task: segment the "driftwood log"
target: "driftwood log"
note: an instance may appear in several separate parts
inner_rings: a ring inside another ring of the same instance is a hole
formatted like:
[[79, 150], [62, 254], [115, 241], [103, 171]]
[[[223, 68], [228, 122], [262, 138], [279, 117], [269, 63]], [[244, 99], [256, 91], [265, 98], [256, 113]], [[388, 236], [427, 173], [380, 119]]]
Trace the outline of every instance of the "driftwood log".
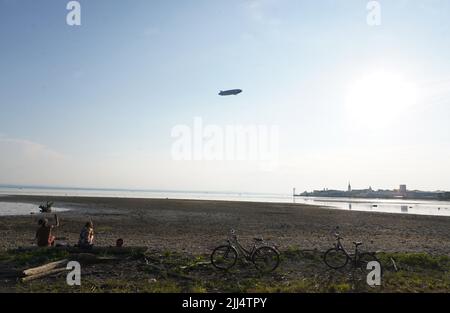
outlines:
[[[120, 260], [120, 258], [115, 257], [103, 256], [99, 256], [94, 254], [86, 253], [80, 253], [72, 256], [70, 259], [82, 263], [86, 264], [101, 263], [112, 261]], [[31, 276], [36, 275], [41, 273], [45, 273], [60, 267], [65, 266], [69, 262], [69, 258], [53, 262], [36, 267], [31, 268], [23, 270], [22, 273], [23, 276]]]
[[40, 266], [24, 270], [22, 273], [26, 276], [30, 276], [48, 272], [52, 270], [61, 266], [65, 266], [68, 262], [67, 258], [59, 261], [53, 262]]
[[21, 280], [22, 282], [26, 282], [41, 278], [48, 276], [66, 271], [68, 270], [64, 267], [62, 268], [58, 268], [43, 272], [33, 275], [22, 277]]
[[[22, 277], [20, 281], [25, 282], [41, 278], [62, 272], [67, 270], [66, 266], [69, 261], [69, 259], [64, 259], [57, 261], [53, 262], [36, 267], [30, 268], [24, 270], [20, 273]], [[71, 256], [70, 260], [74, 260], [79, 262], [83, 264], [90, 264], [103, 263], [107, 262], [120, 260], [120, 258], [112, 256], [99, 256], [94, 254], [86, 253], [81, 253]]]
[[17, 252], [27, 252], [44, 249], [59, 250], [67, 251], [71, 255], [64, 259], [39, 266], [18, 271], [15, 271], [11, 269], [0, 268], [0, 277], [4, 278], [9, 277], [18, 277], [22, 282], [26, 282], [66, 271], [66, 265], [71, 260], [77, 261], [85, 265], [109, 262], [122, 260], [128, 256], [144, 255], [144, 253], [149, 249], [146, 247], [94, 247], [88, 250], [77, 247], [64, 246], [66, 247], [59, 247], [45, 248], [35, 247], [19, 248], [12, 251]]

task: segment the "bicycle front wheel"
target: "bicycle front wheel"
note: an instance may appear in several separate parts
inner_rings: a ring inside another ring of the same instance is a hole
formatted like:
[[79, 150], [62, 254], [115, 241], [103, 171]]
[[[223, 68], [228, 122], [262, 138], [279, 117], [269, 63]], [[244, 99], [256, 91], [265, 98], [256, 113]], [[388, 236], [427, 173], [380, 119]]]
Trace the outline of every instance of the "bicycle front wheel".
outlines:
[[228, 245], [224, 245], [216, 248], [214, 250], [211, 255], [211, 262], [213, 266], [219, 269], [223, 270], [227, 270], [234, 266], [237, 260], [237, 252], [232, 246]]
[[332, 248], [331, 247], [324, 255], [324, 261], [326, 265], [333, 269], [340, 269], [346, 266], [349, 260], [348, 256], [347, 255], [342, 249]]
[[280, 257], [278, 252], [273, 248], [268, 246], [264, 246], [255, 250], [255, 251], [252, 257], [252, 261], [258, 270], [264, 273], [268, 273], [274, 271], [278, 266], [280, 261]]

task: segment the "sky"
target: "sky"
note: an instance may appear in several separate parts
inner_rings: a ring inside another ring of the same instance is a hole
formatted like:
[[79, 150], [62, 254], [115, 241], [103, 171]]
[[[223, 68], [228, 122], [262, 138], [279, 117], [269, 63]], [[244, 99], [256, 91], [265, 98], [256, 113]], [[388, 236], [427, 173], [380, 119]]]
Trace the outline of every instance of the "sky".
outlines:
[[[367, 23], [367, 15], [374, 13], [365, 0], [326, 0], [310, 1], [288, 0], [215, 0], [157, 1], [81, 0], [81, 25], [69, 26], [66, 21], [68, 0], [0, 0], [0, 184], [77, 187], [290, 193], [294, 186], [298, 191], [328, 188], [346, 189], [349, 180], [354, 188], [397, 188], [399, 184], [408, 184], [408, 189], [450, 190], [450, 38], [450, 2], [446, 0], [379, 0], [380, 25]], [[270, 131], [257, 133], [256, 142], [269, 144], [271, 161], [251, 158], [220, 158], [227, 127], [259, 127]], [[174, 149], [180, 140], [202, 150], [200, 159], [176, 159]], [[218, 91], [239, 88], [244, 91], [237, 96], [219, 97]], [[203, 149], [213, 142], [216, 160], [207, 159]], [[191, 130], [190, 135], [176, 136], [176, 129]], [[203, 123], [202, 134], [194, 132], [197, 120]]]

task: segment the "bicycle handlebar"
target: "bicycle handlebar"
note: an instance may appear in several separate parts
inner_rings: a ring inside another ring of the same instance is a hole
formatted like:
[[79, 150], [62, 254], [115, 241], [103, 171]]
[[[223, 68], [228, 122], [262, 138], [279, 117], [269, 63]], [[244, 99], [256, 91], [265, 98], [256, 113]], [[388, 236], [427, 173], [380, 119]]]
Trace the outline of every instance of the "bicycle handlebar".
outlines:
[[230, 237], [228, 238], [232, 238], [234, 240], [238, 239], [237, 238], [236, 231], [233, 229], [231, 229], [230, 232]]

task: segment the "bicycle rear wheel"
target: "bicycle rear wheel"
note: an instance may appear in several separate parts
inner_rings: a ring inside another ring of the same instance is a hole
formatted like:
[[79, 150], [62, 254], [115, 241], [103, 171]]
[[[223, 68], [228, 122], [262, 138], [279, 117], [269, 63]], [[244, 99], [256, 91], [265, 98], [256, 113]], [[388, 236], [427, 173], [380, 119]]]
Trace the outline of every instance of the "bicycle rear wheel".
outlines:
[[211, 262], [213, 266], [219, 269], [223, 270], [227, 270], [234, 266], [237, 260], [237, 251], [232, 246], [228, 245], [224, 245], [216, 248], [214, 250], [211, 255]]
[[331, 247], [324, 255], [324, 261], [326, 265], [333, 269], [340, 269], [346, 266], [349, 260], [348, 256], [347, 255], [342, 249], [332, 248]]
[[367, 253], [367, 252], [359, 254], [357, 266], [364, 272], [366, 272], [370, 270], [371, 269], [367, 269], [368, 264], [371, 262], [378, 262], [378, 263], [380, 267], [380, 273], [382, 276], [382, 268], [381, 263], [375, 255], [374, 253]]
[[273, 248], [268, 246], [264, 246], [255, 250], [252, 257], [252, 261], [258, 270], [264, 273], [268, 273], [274, 271], [278, 266], [280, 261], [280, 257], [278, 252]]

